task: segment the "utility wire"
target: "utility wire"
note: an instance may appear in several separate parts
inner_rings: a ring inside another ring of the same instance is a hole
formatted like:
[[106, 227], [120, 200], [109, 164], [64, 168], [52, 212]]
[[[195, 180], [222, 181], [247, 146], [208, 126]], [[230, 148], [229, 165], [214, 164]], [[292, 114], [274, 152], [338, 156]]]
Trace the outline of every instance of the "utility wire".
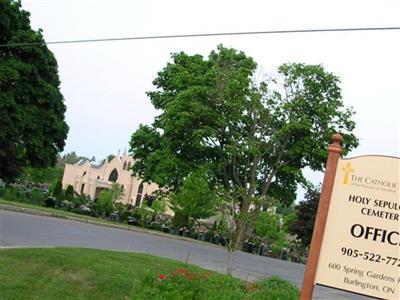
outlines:
[[357, 28], [337, 28], [315, 29], [306, 29], [284, 30], [257, 31], [237, 32], [208, 33], [188, 34], [166, 35], [142, 36], [130, 37], [108, 38], [91, 39], [73, 40], [58, 41], [42, 42], [28, 42], [4, 44], [0, 44], [0, 48], [8, 47], [31, 46], [58, 44], [88, 43], [97, 42], [111, 42], [116, 41], [139, 40], [162, 39], [185, 38], [205, 37], [226, 36], [254, 35], [271, 34], [311, 33], [332, 32], [343, 32], [366, 31], [377, 31], [400, 30], [400, 27], [361, 27]]

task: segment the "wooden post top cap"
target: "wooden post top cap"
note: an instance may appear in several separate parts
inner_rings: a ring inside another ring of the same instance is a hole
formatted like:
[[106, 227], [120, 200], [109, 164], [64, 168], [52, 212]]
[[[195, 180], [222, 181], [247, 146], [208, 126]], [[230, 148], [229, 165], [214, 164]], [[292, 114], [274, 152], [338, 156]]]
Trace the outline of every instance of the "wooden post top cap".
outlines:
[[332, 139], [334, 143], [335, 144], [339, 144], [343, 142], [343, 138], [342, 135], [341, 135], [337, 133], [336, 133], [332, 135]]
[[342, 153], [342, 149], [341, 142], [343, 142], [343, 137], [339, 134], [337, 133], [332, 136], [333, 143], [330, 146], [329, 144], [328, 150], [329, 152]]

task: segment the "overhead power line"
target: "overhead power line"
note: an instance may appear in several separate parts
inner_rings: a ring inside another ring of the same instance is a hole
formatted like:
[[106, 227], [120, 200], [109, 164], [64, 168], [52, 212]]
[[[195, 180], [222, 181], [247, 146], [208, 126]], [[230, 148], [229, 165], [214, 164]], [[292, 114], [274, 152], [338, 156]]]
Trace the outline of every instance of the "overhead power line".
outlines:
[[258, 31], [236, 32], [205, 33], [189, 34], [163, 35], [129, 37], [107, 38], [72, 40], [59, 41], [39, 42], [26, 42], [5, 44], [1, 44], [0, 47], [36, 46], [40, 45], [63, 44], [83, 43], [102, 42], [124, 41], [133, 40], [167, 39], [182, 38], [210, 37], [221, 36], [229, 36], [252, 35], [275, 34], [286, 34], [309, 33], [338, 32], [372, 31], [377, 31], [400, 30], [400, 27], [361, 27], [357, 28], [337, 28], [315, 29], [305, 29], [283, 30]]

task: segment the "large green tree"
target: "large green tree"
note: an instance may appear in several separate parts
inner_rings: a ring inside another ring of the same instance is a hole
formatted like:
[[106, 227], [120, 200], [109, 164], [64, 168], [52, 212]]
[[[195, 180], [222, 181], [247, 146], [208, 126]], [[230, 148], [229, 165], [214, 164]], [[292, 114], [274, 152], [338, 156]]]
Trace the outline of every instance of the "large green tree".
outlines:
[[298, 204], [295, 209], [296, 217], [293, 223], [289, 225], [288, 229], [290, 233], [296, 236], [301, 242], [302, 246], [306, 249], [308, 248], [311, 242], [312, 235], [316, 216], [320, 195], [320, 187], [318, 187], [309, 189], [305, 195], [305, 199]]
[[[0, 122], [0, 177], [10, 182], [19, 174], [23, 166], [40, 167], [46, 167], [55, 163], [57, 153], [63, 150], [69, 126], [63, 121], [66, 108], [63, 101], [63, 97], [59, 89], [60, 82], [58, 74], [56, 59], [50, 50], [45, 46], [41, 30], [36, 31], [31, 29], [28, 11], [22, 10], [20, 1], [4, 0], [0, 2], [0, 109], [1, 113]], [[15, 43], [41, 43], [41, 45], [29, 46], [3, 46]]]
[[152, 103], [161, 113], [151, 125], [143, 125], [131, 136], [131, 150], [136, 161], [133, 168], [135, 173], [146, 180], [155, 182], [171, 190], [179, 190], [186, 176], [193, 170], [206, 167], [211, 175], [209, 181], [227, 201], [223, 206], [231, 228], [229, 250], [238, 249], [254, 230], [255, 223], [262, 208], [267, 206], [272, 199], [291, 204], [295, 198], [297, 184], [305, 181], [301, 170], [307, 166], [314, 170], [323, 170], [327, 154], [326, 149], [333, 133], [340, 132], [344, 137], [344, 153], [359, 144], [352, 132], [356, 124], [351, 119], [353, 111], [343, 106], [338, 78], [325, 70], [321, 65], [285, 64], [279, 67], [276, 79], [254, 80], [258, 64], [242, 52], [220, 46], [206, 58], [198, 55], [188, 55], [182, 52], [172, 55], [172, 62], [167, 64], [154, 81], [156, 89], [148, 93]]

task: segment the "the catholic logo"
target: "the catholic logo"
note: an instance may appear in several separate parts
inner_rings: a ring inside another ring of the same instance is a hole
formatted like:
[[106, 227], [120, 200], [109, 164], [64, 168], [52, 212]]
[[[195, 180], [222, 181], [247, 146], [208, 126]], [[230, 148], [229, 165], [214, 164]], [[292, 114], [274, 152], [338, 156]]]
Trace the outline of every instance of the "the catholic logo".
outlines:
[[349, 184], [350, 174], [354, 172], [354, 170], [351, 166], [351, 165], [350, 161], [349, 163], [346, 163], [346, 166], [342, 168], [342, 170], [344, 174], [343, 180], [343, 184], [347, 185]]

